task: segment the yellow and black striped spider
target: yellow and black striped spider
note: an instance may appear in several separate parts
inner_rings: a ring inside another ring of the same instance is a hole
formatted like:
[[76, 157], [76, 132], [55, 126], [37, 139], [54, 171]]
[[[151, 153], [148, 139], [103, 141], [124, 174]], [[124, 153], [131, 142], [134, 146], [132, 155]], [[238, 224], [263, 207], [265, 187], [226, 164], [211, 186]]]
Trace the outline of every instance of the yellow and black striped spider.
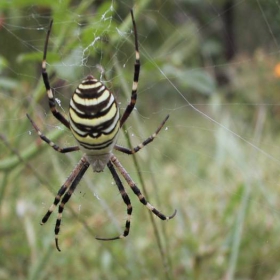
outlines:
[[135, 148], [129, 149], [116, 144], [118, 134], [123, 125], [131, 113], [135, 105], [137, 97], [137, 91], [140, 69], [140, 56], [138, 48], [138, 41], [136, 25], [133, 13], [131, 9], [131, 15], [133, 26], [135, 42], [135, 52], [136, 58], [134, 66], [134, 77], [130, 102], [127, 106], [124, 114], [120, 118], [119, 108], [114, 96], [106, 87], [103, 83], [99, 81], [91, 75], [87, 76], [76, 89], [71, 98], [69, 112], [69, 122], [56, 108], [54, 95], [50, 85], [48, 75], [46, 69], [46, 61], [48, 42], [52, 26], [52, 20], [46, 36], [42, 65], [42, 76], [47, 93], [50, 109], [54, 117], [70, 130], [77, 141], [79, 145], [65, 148], [61, 148], [46, 137], [39, 129], [33, 120], [27, 115], [28, 118], [42, 140], [48, 144], [56, 151], [62, 153], [66, 153], [81, 150], [84, 154], [73, 171], [59, 190], [52, 204], [41, 221], [41, 225], [47, 222], [55, 207], [59, 204], [58, 210], [58, 214], [55, 227], [55, 241], [57, 250], [60, 251], [58, 243], [58, 236], [64, 207], [70, 198], [90, 164], [94, 172], [99, 172], [103, 171], [106, 165], [109, 169], [118, 188], [123, 200], [127, 207], [127, 217], [123, 234], [112, 238], [105, 238], [95, 237], [99, 240], [114, 240], [126, 237], [129, 233], [132, 210], [132, 205], [123, 185], [115, 168], [119, 171], [133, 191], [138, 197], [141, 203], [162, 220], [169, 220], [175, 216], [177, 210], [170, 216], [166, 216], [161, 213], [147, 201], [122, 165], [112, 151], [114, 149], [126, 154], [133, 154], [137, 152], [146, 145], [153, 141], [164, 125], [169, 116], [168, 115], [153, 134]]

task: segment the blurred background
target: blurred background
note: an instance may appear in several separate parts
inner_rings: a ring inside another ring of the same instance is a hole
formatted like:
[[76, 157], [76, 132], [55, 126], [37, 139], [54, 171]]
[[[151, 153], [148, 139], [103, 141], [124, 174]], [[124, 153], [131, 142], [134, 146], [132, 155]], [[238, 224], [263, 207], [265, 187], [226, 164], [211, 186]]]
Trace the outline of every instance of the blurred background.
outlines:
[[[117, 1], [49, 1], [12, 0], [0, 2], [0, 98], [1, 102], [0, 181], [0, 279], [280, 279], [279, 220], [280, 118], [279, 102], [280, 82], [280, 7], [277, 1], [231, 0]], [[126, 217], [126, 208], [108, 169], [99, 174], [88, 170], [71, 199], [66, 205], [59, 237], [61, 252], [55, 249], [54, 230], [57, 208], [46, 224], [41, 226], [40, 221], [53, 201], [55, 195], [81, 157], [81, 153], [60, 154], [41, 141], [26, 117], [27, 112], [47, 136], [62, 147], [76, 145], [72, 135], [51, 114], [41, 75], [41, 64], [45, 39], [50, 20], [55, 20], [49, 42], [47, 68], [59, 111], [67, 115], [71, 94], [84, 77], [90, 74], [103, 81], [115, 95], [123, 112], [130, 99], [135, 59], [134, 39], [130, 11], [134, 7], [141, 58], [141, 69], [137, 105], [119, 137], [118, 144], [125, 146], [135, 146], [152, 134], [168, 113], [170, 118], [154, 142], [133, 156], [114, 152], [150, 202], [166, 215], [171, 215], [176, 208], [177, 216], [166, 223], [152, 216], [124, 182], [134, 208], [130, 234], [126, 239], [108, 242], [97, 241], [94, 236], [109, 237], [122, 233]]]

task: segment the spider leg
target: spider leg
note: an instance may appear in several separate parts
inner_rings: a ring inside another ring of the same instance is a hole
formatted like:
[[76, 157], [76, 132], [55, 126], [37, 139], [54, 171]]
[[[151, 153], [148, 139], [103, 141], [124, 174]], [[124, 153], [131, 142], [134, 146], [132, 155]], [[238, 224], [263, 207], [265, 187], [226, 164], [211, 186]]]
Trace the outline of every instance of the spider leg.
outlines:
[[48, 144], [56, 151], [62, 153], [67, 153], [75, 151], [80, 150], [79, 146], [73, 146], [64, 148], [60, 148], [59, 146], [54, 143], [43, 134], [35, 123], [28, 114], [26, 114], [29, 120], [39, 136], [42, 140]]
[[129, 233], [130, 227], [130, 223], [132, 211], [132, 206], [128, 195], [125, 190], [121, 181], [114, 167], [111, 162], [110, 160], [107, 165], [109, 169], [110, 170], [114, 180], [116, 183], [120, 193], [124, 202], [127, 206], [127, 217], [125, 225], [125, 228], [124, 233], [116, 237], [110, 238], [104, 238], [96, 237], [97, 240], [107, 241], [119, 239], [126, 237]]
[[45, 42], [43, 58], [42, 63], [42, 76], [47, 93], [47, 94], [49, 101], [49, 106], [52, 113], [55, 118], [57, 119], [69, 129], [70, 129], [70, 125], [68, 120], [56, 109], [56, 102], [50, 85], [49, 80], [48, 74], [46, 68], [46, 60], [48, 44], [50, 34], [52, 26], [53, 20], [50, 23]]
[[136, 103], [137, 97], [137, 93], [138, 85], [140, 70], [140, 56], [138, 44], [138, 38], [136, 25], [134, 17], [133, 11], [131, 8], [131, 15], [133, 24], [135, 43], [135, 55], [134, 74], [133, 84], [132, 87], [131, 98], [130, 102], [127, 106], [125, 111], [120, 121], [120, 126], [121, 128], [133, 110]]
[[133, 154], [137, 152], [143, 148], [145, 146], [153, 141], [160, 131], [168, 119], [169, 117], [169, 115], [167, 115], [167, 116], [163, 121], [161, 124], [154, 133], [145, 140], [142, 143], [131, 149], [126, 148], [118, 145], [115, 145], [114, 149], [115, 149], [123, 153], [128, 154]]
[[71, 197], [76, 188], [84, 174], [88, 168], [90, 164], [88, 162], [85, 157], [82, 157], [80, 161], [76, 167], [72, 172], [70, 176], [74, 176], [74, 180], [73, 180], [71, 185], [66, 193], [63, 197], [59, 205], [58, 212], [58, 214], [55, 227], [55, 239], [56, 247], [58, 251], [61, 251], [58, 245], [58, 236], [60, 229], [61, 222], [63, 210], [65, 205]]
[[[54, 209], [57, 205], [59, 203], [58, 215], [57, 218], [55, 228], [55, 239], [56, 247], [58, 251], [61, 251], [58, 245], [58, 235], [60, 230], [60, 226], [63, 212], [65, 204], [67, 203], [79, 182], [90, 165], [84, 156], [81, 159], [75, 168], [60, 189], [57, 194], [53, 203], [43, 218], [41, 222], [41, 226], [42, 225], [47, 222]], [[61, 199], [62, 196], [62, 201]]]
[[150, 211], [158, 217], [163, 220], [168, 220], [173, 218], [176, 214], [177, 210], [175, 210], [173, 214], [171, 216], [167, 216], [158, 211], [156, 208], [149, 203], [141, 192], [136, 185], [130, 176], [121, 164], [117, 158], [113, 155], [112, 155], [110, 160], [120, 172], [126, 181], [133, 191], [138, 197], [141, 203], [147, 207]]

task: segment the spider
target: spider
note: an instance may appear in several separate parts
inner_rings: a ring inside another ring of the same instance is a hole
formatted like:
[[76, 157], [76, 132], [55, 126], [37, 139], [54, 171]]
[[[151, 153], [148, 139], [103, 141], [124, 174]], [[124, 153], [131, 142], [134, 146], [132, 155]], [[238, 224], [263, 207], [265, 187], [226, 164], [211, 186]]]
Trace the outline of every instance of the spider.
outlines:
[[42, 133], [36, 124], [27, 113], [27, 116], [40, 138], [49, 145], [56, 151], [60, 153], [67, 153], [81, 150], [84, 154], [76, 166], [58, 192], [52, 204], [41, 221], [41, 225], [45, 224], [48, 220], [54, 209], [58, 204], [58, 214], [55, 227], [55, 242], [57, 250], [61, 252], [58, 242], [58, 238], [64, 207], [70, 198], [89, 166], [91, 166], [94, 172], [102, 172], [107, 165], [122, 197], [127, 209], [127, 218], [125, 224], [125, 228], [122, 234], [118, 236], [110, 238], [106, 238], [96, 237], [96, 239], [106, 241], [120, 239], [125, 237], [129, 234], [132, 209], [130, 199], [117, 172], [121, 174], [132, 190], [138, 197], [141, 203], [145, 205], [150, 211], [162, 220], [168, 220], [172, 218], [176, 215], [176, 209], [171, 216], [166, 216], [160, 212], [146, 200], [130, 176], [112, 151], [113, 149], [129, 155], [136, 153], [145, 146], [153, 141], [164, 125], [169, 117], [168, 114], [154, 133], [139, 145], [131, 149], [120, 146], [116, 144], [117, 138], [120, 130], [133, 110], [136, 103], [138, 83], [140, 70], [140, 56], [138, 46], [138, 41], [137, 30], [133, 12], [131, 8], [131, 16], [134, 34], [135, 52], [134, 77], [132, 86], [131, 99], [122, 116], [120, 117], [119, 108], [113, 93], [109, 91], [103, 83], [89, 74], [78, 86], [72, 96], [70, 101], [69, 116], [69, 121], [57, 110], [54, 95], [50, 85], [48, 74], [46, 68], [46, 62], [48, 43], [53, 21], [53, 19], [50, 23], [46, 37], [42, 63], [42, 78], [46, 89], [50, 110], [55, 118], [71, 131], [78, 144], [77, 146], [73, 146], [62, 148], [55, 144]]

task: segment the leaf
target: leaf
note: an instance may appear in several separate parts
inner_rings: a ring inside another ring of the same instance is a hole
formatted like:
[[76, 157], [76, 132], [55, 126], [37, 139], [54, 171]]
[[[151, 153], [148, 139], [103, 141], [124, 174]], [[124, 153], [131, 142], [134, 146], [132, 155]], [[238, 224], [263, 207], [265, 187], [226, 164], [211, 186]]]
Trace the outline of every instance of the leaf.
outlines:
[[164, 73], [169, 76], [171, 75], [184, 87], [188, 89], [192, 89], [206, 95], [210, 95], [216, 92], [216, 87], [215, 80], [211, 77], [209, 73], [204, 70], [200, 69], [193, 69], [193, 70], [178, 68], [169, 65], [165, 65], [163, 68]]
[[8, 78], [0, 78], [0, 88], [9, 90], [11, 89], [15, 89], [17, 86], [17, 84], [16, 80]]
[[[17, 61], [18, 63], [33, 62], [41, 62], [43, 58], [43, 53], [41, 52], [32, 52], [28, 53], [21, 54], [17, 57]], [[47, 56], [47, 60], [48, 62], [53, 61], [58, 61], [60, 58], [58, 54], [54, 53], [52, 53], [48, 51]]]
[[0, 73], [3, 69], [7, 68], [8, 64], [8, 60], [7, 60], [2, 56], [0, 56]]

